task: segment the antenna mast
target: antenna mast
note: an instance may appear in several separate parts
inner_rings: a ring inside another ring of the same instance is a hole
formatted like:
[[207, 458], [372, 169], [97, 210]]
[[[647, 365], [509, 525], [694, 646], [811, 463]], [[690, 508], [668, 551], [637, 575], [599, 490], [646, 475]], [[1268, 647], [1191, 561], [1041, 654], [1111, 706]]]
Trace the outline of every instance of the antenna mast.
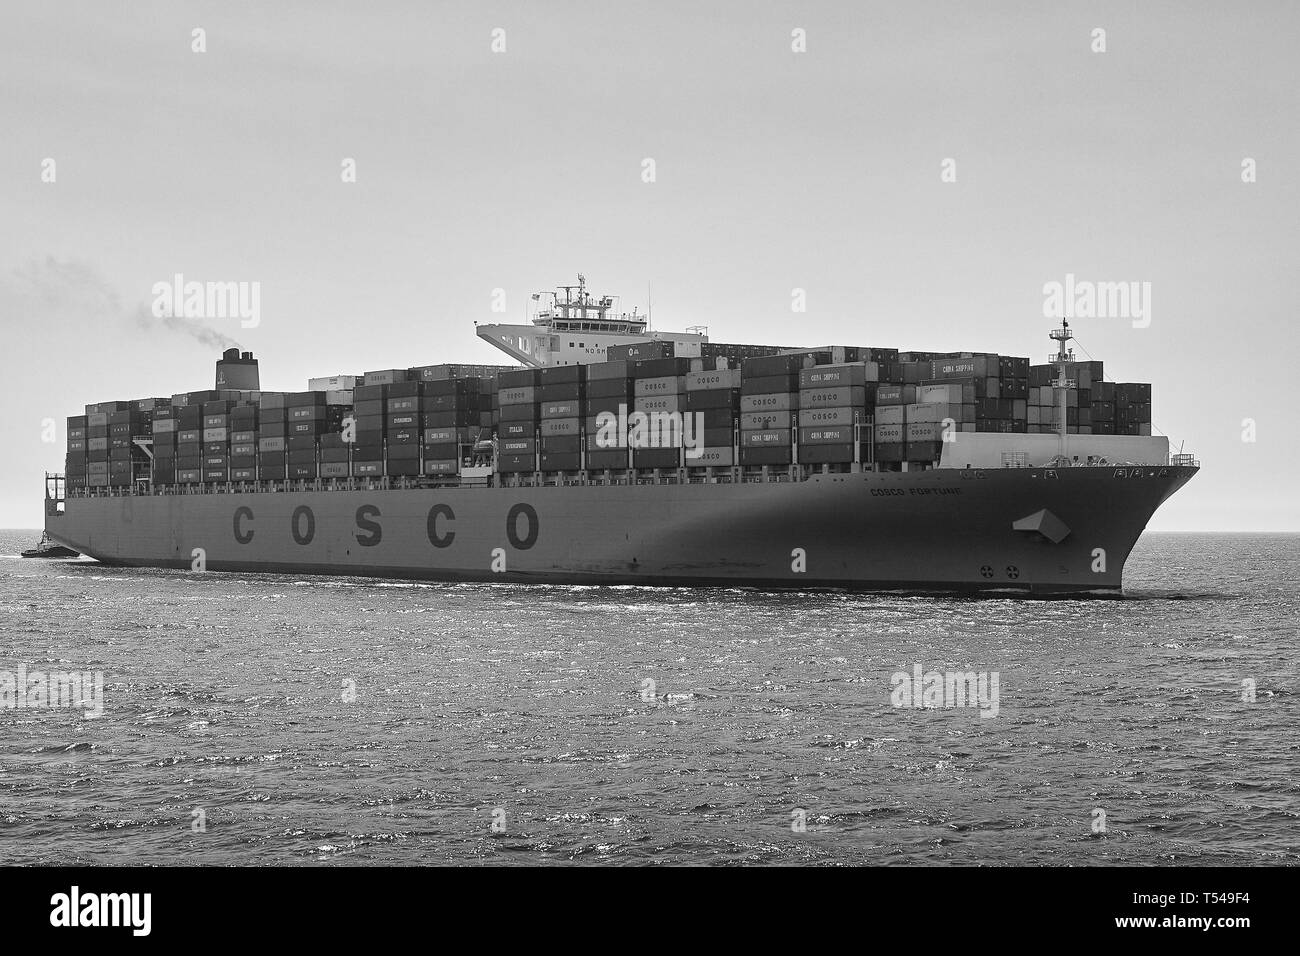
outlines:
[[1048, 362], [1056, 366], [1057, 378], [1052, 384], [1057, 391], [1059, 399], [1059, 413], [1060, 457], [1067, 466], [1070, 462], [1068, 454], [1068, 391], [1075, 388], [1077, 384], [1075, 380], [1066, 378], [1066, 365], [1075, 361], [1073, 350], [1067, 347], [1073, 336], [1069, 328], [1068, 320], [1062, 318], [1062, 326], [1049, 332], [1049, 337], [1058, 343], [1057, 353], [1049, 356]]

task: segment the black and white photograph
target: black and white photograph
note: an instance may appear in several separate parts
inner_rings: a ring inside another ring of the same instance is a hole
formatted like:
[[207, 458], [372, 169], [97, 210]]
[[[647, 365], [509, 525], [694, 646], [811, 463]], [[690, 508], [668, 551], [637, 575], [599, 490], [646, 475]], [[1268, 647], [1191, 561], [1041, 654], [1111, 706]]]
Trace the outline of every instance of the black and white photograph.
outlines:
[[[467, 894], [557, 868], [565, 881], [628, 868], [872, 870], [880, 905], [911, 925], [935, 916], [934, 899], [1022, 907], [1018, 925], [1086, 938], [1242, 946], [1279, 911], [1278, 878], [1300, 862], [1297, 614], [1300, 610], [1295, 254], [1300, 247], [1300, 7], [1278, 0], [983, 2], [448, 0], [5, 0], [0, 6], [0, 309], [7, 354], [0, 397], [0, 891], [7, 924], [49, 940], [189, 940], [206, 925], [192, 897], [244, 892], [243, 915], [281, 927], [303, 898], [349, 900], [381, 922], [422, 869], [463, 871]], [[325, 923], [295, 926], [298, 943], [327, 941]]]

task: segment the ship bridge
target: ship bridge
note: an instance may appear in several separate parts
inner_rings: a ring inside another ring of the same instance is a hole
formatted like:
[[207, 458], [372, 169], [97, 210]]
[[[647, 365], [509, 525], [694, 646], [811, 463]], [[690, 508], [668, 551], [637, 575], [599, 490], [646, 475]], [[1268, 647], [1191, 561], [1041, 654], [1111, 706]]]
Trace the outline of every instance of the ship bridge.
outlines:
[[609, 346], [656, 341], [674, 342], [676, 356], [699, 357], [701, 344], [708, 341], [702, 329], [679, 333], [648, 331], [649, 316], [617, 311], [617, 296], [594, 296], [586, 290], [585, 277], [579, 273], [577, 285], [557, 287], [557, 291], [534, 293], [531, 298], [537, 305], [529, 324], [476, 324], [476, 335], [518, 361], [531, 366], [586, 364], [606, 361]]

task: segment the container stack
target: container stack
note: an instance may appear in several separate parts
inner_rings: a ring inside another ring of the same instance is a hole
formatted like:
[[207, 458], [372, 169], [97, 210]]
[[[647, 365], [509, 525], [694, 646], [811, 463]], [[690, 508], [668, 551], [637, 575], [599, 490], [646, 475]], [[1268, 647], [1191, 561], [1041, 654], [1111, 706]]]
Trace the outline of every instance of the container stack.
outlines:
[[260, 480], [284, 481], [288, 475], [287, 454], [288, 450], [287, 397], [285, 393], [262, 392], [259, 400], [257, 426], [257, 467]]
[[68, 489], [85, 489], [88, 485], [88, 481], [87, 414], [67, 417], [66, 436], [65, 478]]
[[176, 464], [179, 408], [170, 402], [156, 406], [153, 411], [153, 459], [152, 479], [155, 484], [168, 485], [177, 483], [177, 468]]
[[535, 472], [538, 464], [538, 431], [540, 419], [540, 409], [538, 399], [538, 369], [524, 368], [500, 373], [497, 377], [498, 386], [497, 399], [498, 470], [503, 473]]
[[127, 408], [127, 402], [107, 402], [85, 406], [86, 471], [88, 487], [105, 487], [109, 485], [110, 458], [110, 433], [109, 416]]
[[[630, 373], [630, 362], [624, 358], [588, 365], [586, 395], [583, 404], [583, 418], [585, 422], [585, 452], [586, 468], [591, 471], [622, 470], [631, 467], [631, 453], [626, 443], [627, 435], [615, 428], [612, 433], [615, 443], [603, 448], [597, 439], [611, 437], [610, 428], [601, 431], [601, 416], [607, 414], [624, 426], [634, 404], [634, 381]], [[620, 347], [610, 347], [611, 352]]]
[[423, 473], [427, 476], [458, 475], [464, 446], [472, 444], [480, 430], [482, 402], [481, 386], [484, 379], [476, 377], [461, 377], [422, 381], [420, 402], [423, 451]]
[[745, 359], [741, 365], [742, 373], [740, 408], [741, 466], [789, 465], [793, 462], [792, 432], [799, 406], [799, 374], [806, 361], [810, 364], [815, 362], [802, 353]]
[[[250, 482], [258, 479], [257, 460], [258, 455], [257, 442], [258, 438], [259, 406], [250, 402], [238, 404], [230, 410], [230, 480], [234, 482]], [[155, 418], [155, 455], [157, 450], [159, 420]]]
[[691, 358], [664, 357], [630, 361], [628, 372], [633, 384], [633, 411], [645, 416], [644, 430], [639, 432], [636, 420], [630, 420], [629, 433], [633, 467], [639, 469], [676, 469], [682, 466], [683, 458], [682, 438], [683, 424], [682, 416], [686, 403], [685, 379], [691, 368]]
[[700, 447], [696, 456], [687, 455], [687, 467], [732, 467], [737, 464], [735, 451], [740, 414], [741, 384], [741, 372], [739, 368], [724, 368], [710, 371], [692, 372], [685, 376], [685, 415], [691, 416], [692, 426]]
[[[1103, 381], [1104, 365], [1099, 361], [1065, 363], [1065, 377], [1077, 387], [1065, 390], [1067, 433], [1115, 435], [1150, 435], [1150, 407], [1151, 387], [1149, 383], [1116, 383]], [[1058, 373], [1054, 365], [1031, 366], [1028, 393], [1028, 432], [1033, 433], [1059, 433], [1061, 391], [1053, 385]]]
[[175, 465], [177, 482], [181, 484], [197, 484], [202, 482], [203, 458], [203, 401], [208, 400], [208, 393], [190, 393], [180, 397], [183, 403], [176, 407], [176, 444]]
[[[385, 416], [385, 447], [384, 474], [391, 477], [414, 477], [422, 474], [420, 461], [424, 415], [422, 407], [421, 383], [407, 378], [386, 385]], [[407, 370], [394, 375], [410, 376]], [[370, 372], [365, 381], [370, 382]]]
[[319, 477], [318, 438], [324, 427], [325, 415], [324, 392], [310, 392], [285, 393], [285, 438], [287, 479], [295, 481], [314, 481]]
[[1116, 434], [1151, 436], [1151, 387], [1149, 383], [1117, 383], [1114, 387], [1114, 425]]
[[799, 371], [798, 419], [799, 429], [798, 459], [801, 464], [820, 465], [840, 465], [868, 459], [869, 454], [860, 454], [857, 426], [866, 422], [874, 410], [879, 378], [879, 364], [871, 361], [855, 361], [850, 363], [821, 365]]
[[229, 416], [233, 403], [225, 399], [208, 400], [202, 404], [202, 428], [201, 437], [203, 453], [202, 481], [206, 483], [211, 482], [224, 482], [229, 480], [230, 428]]
[[916, 404], [917, 384], [882, 384], [877, 387], [874, 417], [874, 461], [884, 464], [896, 464], [906, 460], [906, 406]]
[[387, 430], [387, 384], [369, 384], [363, 378], [363, 384], [355, 386], [353, 391], [351, 461], [350, 472], [353, 477], [366, 478], [375, 478], [383, 476], [384, 462], [384, 440]]
[[134, 445], [134, 437], [151, 437], [153, 398], [131, 403], [115, 403], [124, 407], [107, 413], [109, 458], [108, 485], [117, 487], [129, 485], [135, 475], [148, 476], [147, 456]]
[[535, 394], [537, 400], [540, 449], [539, 462], [541, 471], [551, 473], [576, 472], [582, 468], [582, 422], [587, 366], [581, 365], [546, 366], [537, 371]]

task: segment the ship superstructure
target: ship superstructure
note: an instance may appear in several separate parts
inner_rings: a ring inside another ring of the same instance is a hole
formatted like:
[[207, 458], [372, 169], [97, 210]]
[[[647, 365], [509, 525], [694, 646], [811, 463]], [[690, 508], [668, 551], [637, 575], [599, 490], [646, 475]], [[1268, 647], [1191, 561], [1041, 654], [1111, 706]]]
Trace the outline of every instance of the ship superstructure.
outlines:
[[708, 341], [707, 331], [700, 327], [681, 332], [651, 331], [647, 314], [618, 312], [618, 297], [593, 295], [587, 291], [585, 276], [579, 273], [576, 285], [559, 286], [556, 290], [534, 293], [530, 300], [537, 305], [529, 324], [476, 324], [477, 335], [522, 364], [534, 366], [586, 364], [605, 361], [609, 347], [657, 341], [671, 343], [677, 355], [687, 357], [700, 355], [699, 346]]

